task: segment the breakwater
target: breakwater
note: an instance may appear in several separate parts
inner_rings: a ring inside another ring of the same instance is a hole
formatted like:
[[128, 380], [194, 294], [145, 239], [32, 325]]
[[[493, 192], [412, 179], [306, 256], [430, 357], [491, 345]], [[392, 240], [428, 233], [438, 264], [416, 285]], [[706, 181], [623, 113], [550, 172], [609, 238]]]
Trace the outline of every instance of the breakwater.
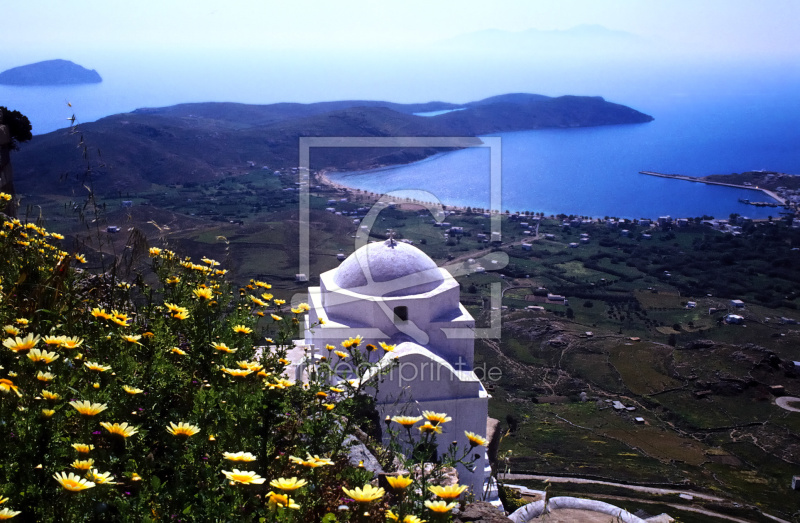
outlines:
[[[708, 179], [676, 174], [668, 174], [651, 171], [638, 171], [641, 174], [658, 177], [706, 184], [709, 185], [715, 185], [748, 190], [758, 191], [773, 199], [780, 205], [786, 205], [786, 200], [774, 192], [764, 188], [716, 181], [708, 180]], [[745, 202], [741, 198], [739, 202], [751, 204], [749, 201]]]

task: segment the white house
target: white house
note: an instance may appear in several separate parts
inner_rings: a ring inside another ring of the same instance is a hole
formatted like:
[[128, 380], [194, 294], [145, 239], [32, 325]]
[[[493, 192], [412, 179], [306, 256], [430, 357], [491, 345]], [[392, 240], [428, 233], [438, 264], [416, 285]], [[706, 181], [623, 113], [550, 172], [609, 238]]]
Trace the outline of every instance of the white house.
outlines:
[[731, 314], [727, 314], [724, 319], [725, 323], [730, 324], [743, 324], [744, 322], [744, 317], [743, 317], [739, 315]]
[[[309, 288], [309, 311], [305, 327], [305, 344], [319, 349], [328, 345], [340, 346], [343, 340], [360, 335], [364, 340], [362, 347], [381, 342], [396, 345], [395, 350], [386, 354], [378, 361], [380, 368], [390, 368], [376, 388], [378, 408], [381, 417], [399, 415], [418, 415], [425, 410], [447, 413], [453, 420], [443, 425], [443, 433], [437, 437], [439, 455], [444, 454], [452, 441], [457, 441], [460, 448], [467, 444], [464, 430], [485, 436], [488, 416], [488, 394], [473, 370], [474, 336], [475, 321], [460, 301], [460, 286], [454, 278], [416, 247], [390, 239], [384, 242], [375, 242], [360, 247], [336, 268], [320, 275], [320, 286]], [[460, 482], [471, 486], [477, 498], [481, 497], [486, 477], [487, 460], [485, 452], [481, 451], [473, 473], [459, 465]], [[321, 317], [325, 324], [316, 325]]]

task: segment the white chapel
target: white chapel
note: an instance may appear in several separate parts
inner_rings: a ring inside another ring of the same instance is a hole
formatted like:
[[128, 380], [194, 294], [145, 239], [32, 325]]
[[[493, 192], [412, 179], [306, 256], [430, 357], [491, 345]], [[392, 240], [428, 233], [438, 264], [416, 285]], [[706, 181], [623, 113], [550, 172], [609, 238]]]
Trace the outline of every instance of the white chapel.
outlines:
[[[474, 319], [460, 302], [460, 288], [456, 280], [422, 251], [408, 244], [392, 240], [365, 244], [344, 260], [339, 267], [320, 275], [320, 286], [308, 289], [310, 310], [306, 319], [304, 344], [320, 349], [328, 345], [340, 346], [343, 340], [360, 335], [364, 340], [363, 345], [385, 343], [395, 345], [395, 351], [384, 354], [378, 366], [391, 368], [376, 387], [378, 407], [381, 417], [399, 415], [419, 416], [424, 410], [447, 413], [453, 420], [443, 425], [443, 433], [437, 437], [440, 456], [454, 440], [461, 449], [468, 443], [463, 431], [469, 431], [482, 436], [486, 435], [489, 396], [473, 370], [474, 336]], [[473, 472], [459, 466], [460, 483], [471, 486], [476, 499], [482, 498], [490, 467], [484, 449], [478, 446], [479, 455]], [[324, 319], [324, 325], [317, 324], [320, 318]]]

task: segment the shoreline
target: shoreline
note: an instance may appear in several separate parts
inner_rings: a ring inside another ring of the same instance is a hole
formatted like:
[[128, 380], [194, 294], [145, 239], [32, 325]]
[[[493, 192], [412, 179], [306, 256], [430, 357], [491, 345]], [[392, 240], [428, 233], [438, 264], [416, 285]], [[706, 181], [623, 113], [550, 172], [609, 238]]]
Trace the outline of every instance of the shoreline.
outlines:
[[[399, 204], [401, 209], [414, 208], [421, 208], [425, 207], [424, 203], [411, 201], [407, 198], [403, 198], [374, 193], [357, 188], [345, 185], [331, 180], [326, 170], [320, 170], [314, 175], [316, 181], [320, 184], [348, 194], [348, 196], [361, 197], [370, 194], [374, 194], [376, 201], [388, 200]], [[438, 202], [448, 210], [454, 210], [465, 213], [469, 206], [464, 206], [452, 205], [442, 202]], [[438, 203], [436, 202], [425, 202], [428, 203]]]
[[[404, 198], [374, 193], [350, 186], [331, 180], [328, 171], [320, 170], [313, 176], [319, 184], [347, 194], [349, 198], [363, 198], [369, 194], [374, 194], [375, 201], [388, 200], [399, 204], [401, 209], [425, 207], [423, 203], [417, 203]], [[670, 179], [728, 187], [738, 189], [746, 189], [760, 192], [777, 202], [778, 206], [786, 208], [786, 200], [770, 190], [763, 188], [722, 182], [676, 174], [668, 174], [651, 171], [639, 171], [639, 174]], [[464, 212], [469, 208], [475, 210], [470, 206], [451, 205], [443, 202], [441, 204], [448, 210]], [[568, 215], [567, 213], [549, 214], [545, 213], [543, 217], [554, 218], [560, 214]], [[506, 214], [501, 210], [489, 210], [490, 214]], [[645, 218], [655, 221], [659, 216], [646, 217], [642, 216], [637, 219]], [[602, 216], [588, 216], [592, 220], [602, 220]], [[760, 218], [753, 221], [765, 221], [766, 219]], [[512, 214], [523, 211], [511, 211]]]

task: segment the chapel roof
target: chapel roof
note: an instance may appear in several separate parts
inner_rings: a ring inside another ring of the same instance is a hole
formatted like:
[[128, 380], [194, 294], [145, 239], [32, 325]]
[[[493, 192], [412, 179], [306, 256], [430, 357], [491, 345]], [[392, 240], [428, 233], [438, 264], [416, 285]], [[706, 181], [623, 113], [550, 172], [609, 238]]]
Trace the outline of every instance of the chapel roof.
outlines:
[[434, 261], [419, 249], [406, 243], [393, 240], [382, 242], [375, 242], [362, 246], [342, 262], [335, 272], [333, 281], [338, 287], [373, 296], [399, 296], [425, 293], [438, 287], [443, 281], [445, 277]]

